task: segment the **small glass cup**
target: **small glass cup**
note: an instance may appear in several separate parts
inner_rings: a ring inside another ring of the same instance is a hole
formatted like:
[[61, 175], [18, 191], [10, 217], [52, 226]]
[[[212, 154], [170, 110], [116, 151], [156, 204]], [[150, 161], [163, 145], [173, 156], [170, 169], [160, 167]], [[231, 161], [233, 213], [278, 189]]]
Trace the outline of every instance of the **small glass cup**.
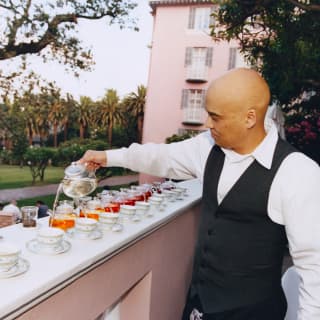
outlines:
[[25, 206], [21, 208], [22, 216], [22, 225], [27, 228], [30, 227], [36, 227], [37, 223], [38, 213], [38, 207], [36, 206]]

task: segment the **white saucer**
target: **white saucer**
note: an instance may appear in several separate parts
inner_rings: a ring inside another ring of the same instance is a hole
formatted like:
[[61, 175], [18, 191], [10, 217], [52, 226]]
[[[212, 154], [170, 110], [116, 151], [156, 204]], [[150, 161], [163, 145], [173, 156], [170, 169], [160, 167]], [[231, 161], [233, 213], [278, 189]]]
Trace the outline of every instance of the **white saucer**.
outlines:
[[55, 255], [63, 253], [67, 251], [71, 248], [71, 244], [67, 241], [66, 240], [62, 240], [61, 244], [58, 246], [48, 246], [40, 244], [37, 239], [33, 239], [29, 241], [26, 244], [27, 249], [32, 252], [38, 254], [51, 255]]
[[17, 276], [25, 272], [29, 269], [29, 262], [26, 260], [22, 258], [19, 258], [18, 262], [11, 268], [7, 271], [1, 271], [0, 274], [0, 278], [8, 278]]
[[71, 228], [66, 231], [66, 233], [70, 238], [82, 240], [94, 240], [102, 238], [103, 234], [99, 229], [96, 229], [91, 232], [80, 232], [75, 229], [77, 228]]

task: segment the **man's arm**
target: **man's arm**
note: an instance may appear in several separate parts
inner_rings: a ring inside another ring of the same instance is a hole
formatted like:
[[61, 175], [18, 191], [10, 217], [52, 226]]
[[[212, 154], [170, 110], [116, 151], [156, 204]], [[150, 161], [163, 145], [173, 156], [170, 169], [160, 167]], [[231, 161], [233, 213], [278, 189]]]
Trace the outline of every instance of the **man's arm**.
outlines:
[[281, 192], [283, 196], [282, 206], [284, 222], [289, 243], [289, 247], [292, 258], [297, 271], [301, 279], [299, 290], [299, 305], [298, 320], [315, 320], [320, 319], [320, 167], [315, 163], [301, 154], [296, 153], [289, 156], [293, 161], [288, 161], [289, 165], [286, 174], [287, 178], [286, 183], [282, 185]]
[[116, 166], [128, 168], [134, 171], [141, 172], [158, 176], [176, 179], [188, 179], [196, 177], [202, 178], [204, 168], [206, 160], [213, 143], [212, 139], [209, 132], [205, 132], [195, 137], [179, 142], [168, 144], [158, 144], [150, 143], [141, 145], [136, 143], [132, 144], [129, 148], [123, 148], [114, 150], [100, 151], [87, 151], [80, 161], [82, 163], [86, 163], [93, 168], [101, 166], [107, 166], [109, 167]]

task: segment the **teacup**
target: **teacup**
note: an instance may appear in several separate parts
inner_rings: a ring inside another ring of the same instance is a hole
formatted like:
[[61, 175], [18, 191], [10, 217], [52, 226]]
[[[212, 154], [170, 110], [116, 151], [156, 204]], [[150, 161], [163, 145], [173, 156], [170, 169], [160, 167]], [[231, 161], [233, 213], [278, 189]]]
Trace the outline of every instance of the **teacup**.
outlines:
[[150, 203], [143, 201], [137, 201], [135, 202], [136, 214], [141, 216], [146, 215], [150, 208]]
[[163, 200], [164, 199], [162, 199], [157, 196], [152, 196], [148, 199], [148, 203], [149, 202], [151, 206], [156, 207], [158, 209]]
[[135, 214], [136, 210], [137, 209], [133, 206], [129, 205], [121, 205], [120, 208], [120, 213], [126, 215], [130, 216]]
[[37, 234], [37, 240], [39, 244], [39, 245], [51, 247], [56, 247], [60, 245], [63, 239], [65, 232], [59, 228], [51, 227], [40, 228]]
[[185, 189], [183, 188], [178, 187], [171, 190], [171, 191], [175, 193], [176, 195], [176, 199], [178, 200], [182, 200], [184, 195]]
[[164, 190], [162, 191], [164, 195], [165, 195], [169, 202], [173, 202], [176, 201], [177, 195], [177, 193], [172, 190]]
[[112, 224], [116, 222], [118, 218], [119, 214], [115, 213], [109, 213], [105, 212], [107, 213], [100, 213], [99, 218], [99, 222], [103, 224]]
[[11, 269], [18, 262], [20, 253], [20, 249], [17, 247], [11, 244], [7, 243], [3, 243], [1, 244], [0, 245], [0, 272], [5, 272]]
[[77, 218], [75, 222], [75, 228], [77, 232], [84, 232], [89, 233], [95, 230], [97, 226], [97, 220], [92, 218]]
[[136, 208], [135, 206], [127, 205], [120, 205], [120, 212], [121, 216], [125, 218], [126, 220], [133, 221], [138, 221], [140, 220], [140, 216], [139, 218], [137, 214], [136, 216]]
[[100, 213], [99, 217], [100, 227], [104, 230], [111, 230], [113, 225], [117, 224], [119, 216], [119, 213], [111, 213], [107, 212], [105, 213]]

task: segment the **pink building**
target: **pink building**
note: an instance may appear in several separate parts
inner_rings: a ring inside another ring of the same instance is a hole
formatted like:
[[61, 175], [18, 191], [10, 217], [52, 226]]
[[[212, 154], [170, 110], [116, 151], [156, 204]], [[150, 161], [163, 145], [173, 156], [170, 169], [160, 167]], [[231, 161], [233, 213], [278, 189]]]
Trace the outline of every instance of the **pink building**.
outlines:
[[245, 64], [237, 51], [237, 42], [225, 42], [215, 43], [210, 36], [209, 26], [212, 22], [211, 12], [215, 9], [210, 0], [163, 0], [161, 1], [150, 1], [154, 22], [148, 86], [143, 135], [143, 142], [164, 142], [166, 138], [174, 134], [184, 133], [189, 130], [194, 131], [203, 130], [206, 117], [204, 106], [205, 93], [210, 81], [218, 77], [229, 69]]

